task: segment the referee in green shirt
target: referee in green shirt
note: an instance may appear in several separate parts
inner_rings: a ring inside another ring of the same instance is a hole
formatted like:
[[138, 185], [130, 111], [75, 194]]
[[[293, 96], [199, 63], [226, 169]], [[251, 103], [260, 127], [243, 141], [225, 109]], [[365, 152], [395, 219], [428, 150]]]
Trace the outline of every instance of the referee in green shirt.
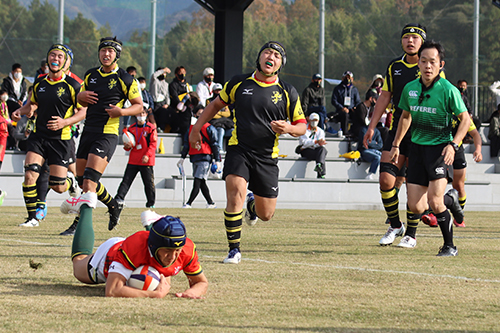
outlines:
[[[410, 149], [407, 176], [408, 205], [411, 211], [418, 214], [424, 213], [428, 203], [434, 212], [443, 235], [444, 245], [440, 248], [438, 256], [455, 256], [459, 253], [453, 243], [452, 218], [447, 208], [458, 214], [463, 214], [458, 203], [458, 196], [445, 194], [447, 184], [453, 177], [453, 163], [455, 154], [470, 125], [470, 117], [457, 89], [448, 81], [439, 75], [444, 65], [444, 48], [440, 43], [426, 40], [419, 50], [419, 59], [418, 64], [421, 74], [421, 78], [409, 82], [403, 90], [399, 106], [403, 111], [390, 154], [391, 159], [397, 160], [399, 153], [399, 145], [411, 124], [412, 144]], [[456, 135], [452, 137], [452, 120], [454, 114], [461, 120]], [[416, 243], [415, 235], [406, 235], [404, 241], [408, 242], [408, 247], [414, 247]]]

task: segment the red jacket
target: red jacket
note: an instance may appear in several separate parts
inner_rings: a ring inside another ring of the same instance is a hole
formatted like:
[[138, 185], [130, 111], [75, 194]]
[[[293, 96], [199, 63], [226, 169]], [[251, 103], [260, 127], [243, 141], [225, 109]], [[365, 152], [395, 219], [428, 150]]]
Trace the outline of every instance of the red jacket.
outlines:
[[[123, 149], [130, 151], [129, 160], [128, 164], [134, 165], [151, 166], [155, 166], [155, 157], [157, 145], [157, 133], [156, 129], [150, 122], [146, 122], [142, 127], [137, 125], [137, 121], [128, 128], [124, 128], [124, 132], [128, 132], [134, 135], [136, 143], [135, 147], [131, 149]], [[149, 157], [148, 163], [143, 163], [142, 159], [145, 155]]]

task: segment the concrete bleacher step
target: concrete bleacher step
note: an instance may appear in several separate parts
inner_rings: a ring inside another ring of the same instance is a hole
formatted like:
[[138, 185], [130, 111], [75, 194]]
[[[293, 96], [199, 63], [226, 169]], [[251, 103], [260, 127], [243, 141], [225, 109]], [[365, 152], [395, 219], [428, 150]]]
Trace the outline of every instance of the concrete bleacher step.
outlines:
[[[347, 139], [327, 138], [327, 146], [328, 154], [326, 162], [327, 174], [325, 179], [316, 179], [315, 162], [302, 159], [295, 151], [299, 139], [285, 136], [280, 139], [280, 155], [278, 165], [280, 169], [278, 208], [347, 209], [383, 209], [380, 199], [378, 180], [364, 180], [370, 164], [365, 162], [358, 163], [337, 156], [350, 150], [351, 144]], [[184, 192], [181, 178], [176, 164], [180, 157], [182, 140], [179, 134], [159, 134], [159, 138], [163, 140], [165, 154], [156, 154], [155, 176], [157, 207], [166, 208], [181, 207], [184, 198], [188, 199], [192, 186], [192, 165], [187, 157], [183, 165], [187, 176]], [[497, 210], [500, 202], [500, 165], [498, 158], [489, 158], [489, 144], [482, 144], [483, 162], [477, 163], [472, 160], [473, 145], [465, 144], [468, 165], [466, 187], [468, 196], [467, 209], [474, 210]], [[22, 189], [25, 153], [7, 151], [0, 173], [0, 187], [8, 192], [4, 205], [23, 206]], [[115, 194], [122, 179], [128, 159], [128, 153], [124, 151], [122, 145], [118, 145], [115, 154], [102, 178], [102, 182], [111, 194]], [[144, 207], [146, 201], [141, 177], [137, 175], [126, 198], [127, 207]], [[212, 196], [219, 208], [225, 207], [225, 183], [221, 180], [209, 179], [208, 184]], [[60, 195], [50, 190], [47, 203], [51, 206], [58, 206], [68, 195]], [[192, 206], [196, 208], [204, 208], [206, 204], [201, 193]], [[401, 195], [399, 199], [403, 208], [406, 201], [406, 195]], [[400, 193], [406, 193], [404, 187]]]

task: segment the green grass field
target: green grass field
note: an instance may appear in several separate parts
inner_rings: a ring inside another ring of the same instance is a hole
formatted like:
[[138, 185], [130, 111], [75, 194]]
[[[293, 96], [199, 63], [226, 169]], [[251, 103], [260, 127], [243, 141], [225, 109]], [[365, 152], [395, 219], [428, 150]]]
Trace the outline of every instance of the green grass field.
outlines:
[[[500, 228], [498, 212], [466, 212], [466, 228], [455, 229], [455, 242], [459, 251], [459, 257], [441, 258], [435, 256], [443, 242], [439, 228], [430, 228], [422, 224], [417, 232], [418, 245], [414, 250], [379, 246], [378, 241], [386, 230], [385, 213], [381, 211], [334, 211], [278, 210], [272, 222], [260, 222], [254, 227], [244, 226], [242, 234], [242, 262], [238, 265], [225, 265], [221, 263], [227, 252], [222, 210], [180, 209], [157, 209], [158, 213], [180, 216], [186, 225], [189, 237], [197, 244], [200, 260], [211, 286], [204, 300], [177, 299], [172, 294], [187, 288], [187, 280], [182, 272], [173, 278], [171, 292], [165, 299], [120, 299], [104, 298], [104, 285], [90, 286], [81, 284], [73, 278], [70, 256], [72, 237], [57, 236], [72, 222], [72, 216], [61, 215], [57, 207], [49, 209], [48, 218], [37, 228], [27, 229], [16, 226], [24, 221], [25, 209], [20, 207], [0, 207], [0, 332], [133, 332], [140, 331], [163, 332], [500, 332]], [[107, 232], [107, 216], [103, 207], [94, 211], [96, 247], [111, 236], [127, 236], [140, 229], [140, 209], [125, 208], [118, 230]], [[29, 266], [30, 259], [43, 265], [36, 271]]]

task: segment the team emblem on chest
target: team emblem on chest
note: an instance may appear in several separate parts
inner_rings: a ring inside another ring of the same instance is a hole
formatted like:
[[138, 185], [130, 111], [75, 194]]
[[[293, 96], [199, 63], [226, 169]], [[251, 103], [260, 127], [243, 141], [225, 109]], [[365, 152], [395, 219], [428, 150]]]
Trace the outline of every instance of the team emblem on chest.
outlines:
[[59, 87], [57, 91], [57, 96], [60, 97], [65, 94], [65, 90], [64, 87]]
[[108, 87], [110, 90], [114, 88], [117, 84], [117, 80], [113, 78], [113, 79], [110, 80], [108, 84]]
[[278, 91], [274, 91], [271, 97], [272, 102], [275, 104], [279, 103], [278, 102], [282, 101], [282, 93], [281, 95]]

